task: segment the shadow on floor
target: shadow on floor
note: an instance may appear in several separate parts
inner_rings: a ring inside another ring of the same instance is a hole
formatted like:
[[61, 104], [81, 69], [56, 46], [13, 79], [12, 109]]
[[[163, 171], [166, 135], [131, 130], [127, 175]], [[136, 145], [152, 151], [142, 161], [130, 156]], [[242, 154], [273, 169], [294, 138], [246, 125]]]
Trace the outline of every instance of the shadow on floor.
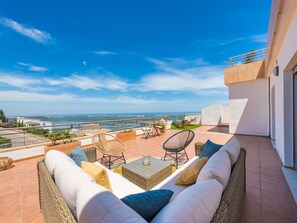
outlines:
[[208, 132], [215, 132], [220, 133], [229, 134], [229, 126], [216, 126], [208, 130]]

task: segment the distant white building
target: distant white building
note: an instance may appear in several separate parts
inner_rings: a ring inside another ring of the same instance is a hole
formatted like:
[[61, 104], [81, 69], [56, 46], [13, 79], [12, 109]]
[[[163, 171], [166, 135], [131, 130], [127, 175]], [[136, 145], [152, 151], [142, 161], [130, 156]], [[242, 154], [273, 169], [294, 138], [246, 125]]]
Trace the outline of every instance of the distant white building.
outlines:
[[47, 121], [42, 121], [38, 119], [29, 119], [22, 117], [17, 117], [17, 122], [22, 123], [23, 123], [25, 127], [35, 127], [39, 126], [43, 128], [44, 129], [48, 129], [51, 133], [52, 129], [52, 123]]

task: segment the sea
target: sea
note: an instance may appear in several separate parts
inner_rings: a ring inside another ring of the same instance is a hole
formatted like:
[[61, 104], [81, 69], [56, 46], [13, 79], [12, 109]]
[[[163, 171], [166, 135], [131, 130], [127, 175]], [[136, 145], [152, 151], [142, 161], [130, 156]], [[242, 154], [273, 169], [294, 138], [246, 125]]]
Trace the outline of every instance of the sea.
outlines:
[[43, 122], [50, 123], [54, 126], [53, 129], [65, 129], [69, 128], [76, 129], [82, 128], [81, 127], [86, 124], [99, 124], [103, 128], [108, 129], [114, 131], [122, 129], [132, 128], [139, 127], [139, 122], [152, 122], [160, 120], [160, 119], [171, 120], [175, 117], [180, 120], [184, 115], [199, 114], [199, 112], [151, 112], [149, 113], [117, 113], [95, 114], [75, 114], [51, 115], [38, 115], [26, 116], [23, 118], [34, 119], [39, 120]]

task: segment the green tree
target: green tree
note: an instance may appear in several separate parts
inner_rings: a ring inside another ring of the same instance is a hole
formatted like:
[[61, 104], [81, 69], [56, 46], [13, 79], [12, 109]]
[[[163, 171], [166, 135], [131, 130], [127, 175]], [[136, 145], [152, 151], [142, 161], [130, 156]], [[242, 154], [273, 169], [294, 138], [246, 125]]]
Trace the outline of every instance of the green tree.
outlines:
[[0, 119], [4, 124], [4, 122], [8, 122], [8, 119], [5, 115], [4, 111], [1, 109], [0, 110]]

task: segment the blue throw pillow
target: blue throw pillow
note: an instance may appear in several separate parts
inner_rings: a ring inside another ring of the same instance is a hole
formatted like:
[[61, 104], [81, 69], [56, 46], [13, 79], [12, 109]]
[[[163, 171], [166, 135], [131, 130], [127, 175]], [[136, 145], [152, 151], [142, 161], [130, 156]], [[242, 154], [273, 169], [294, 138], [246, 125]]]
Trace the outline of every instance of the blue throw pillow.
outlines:
[[88, 162], [88, 159], [85, 153], [81, 147], [77, 147], [76, 149], [72, 151], [69, 155], [75, 162], [80, 168], [81, 166], [81, 162], [83, 161]]
[[150, 222], [154, 217], [170, 200], [173, 194], [174, 193], [170, 190], [162, 189], [158, 190], [154, 190], [136, 194], [129, 195], [121, 199], [124, 203], [135, 211], [140, 215], [147, 221]]
[[209, 157], [209, 158], [215, 153], [223, 146], [219, 144], [216, 144], [212, 142], [209, 140], [208, 140], [203, 147], [202, 151], [200, 155], [200, 157]]

